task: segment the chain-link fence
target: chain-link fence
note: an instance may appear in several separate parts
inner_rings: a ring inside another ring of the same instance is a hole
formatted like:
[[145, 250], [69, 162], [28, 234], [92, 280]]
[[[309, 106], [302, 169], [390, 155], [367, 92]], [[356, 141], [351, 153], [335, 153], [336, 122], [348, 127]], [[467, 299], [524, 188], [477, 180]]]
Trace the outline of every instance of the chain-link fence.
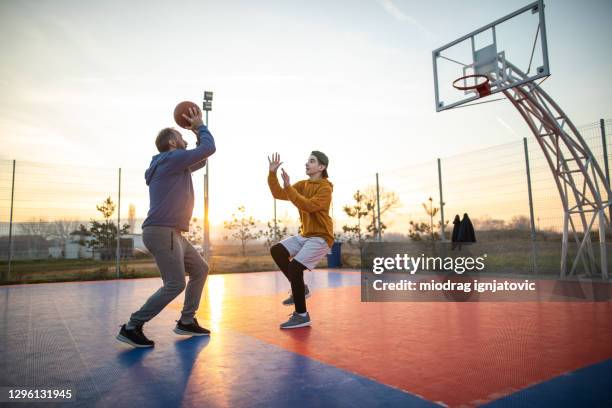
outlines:
[[[382, 172], [378, 176], [380, 188], [382, 235], [382, 241], [450, 241], [455, 219], [460, 221], [466, 213], [474, 226], [477, 243], [470, 249], [489, 256], [489, 270], [527, 274], [560, 274], [563, 221], [563, 210], [555, 179], [540, 147], [533, 136], [518, 141]], [[611, 120], [603, 120], [578, 128], [604, 173], [610, 158], [610, 142]], [[570, 238], [568, 249], [569, 259], [573, 260], [579, 246]], [[530, 171], [532, 208], [530, 212], [527, 171], [527, 165]], [[375, 228], [377, 220], [366, 220], [366, 227]], [[375, 178], [371, 176], [369, 186], [375, 185]], [[595, 258], [600, 247], [594, 245]], [[607, 147], [605, 157], [603, 145], [605, 139]], [[608, 253], [612, 249], [608, 236]], [[597, 236], [593, 236], [593, 241], [598, 242]], [[578, 273], [583, 271], [579, 264]], [[532, 213], [534, 228], [532, 232]]]
[[[526, 137], [528, 163], [523, 140], [457, 155], [403, 166], [375, 174], [334, 176], [334, 198], [332, 212], [337, 238], [347, 243], [343, 249], [349, 266], [358, 266], [357, 243], [361, 240], [406, 241], [438, 241], [450, 239], [455, 217], [467, 214], [472, 221], [481, 250], [491, 253], [493, 265], [523, 273], [559, 273], [563, 212], [556, 184], [541, 149], [533, 137]], [[24, 161], [0, 160], [0, 265], [3, 281], [20, 281], [18, 270], [43, 272], [49, 262], [64, 266], [67, 280], [88, 268], [107, 269], [112, 276], [128, 276], [131, 267], [137, 265], [155, 270], [142, 242], [141, 225], [148, 209], [148, 190], [143, 178], [143, 169], [114, 169], [37, 163]], [[604, 156], [604, 143], [606, 139], [608, 157], [611, 151], [612, 120], [603, 120], [578, 128], [601, 166], [605, 170], [609, 158]], [[296, 233], [299, 222], [290, 203], [277, 201], [275, 206], [266, 189], [266, 199], [270, 200], [268, 220], [275, 219], [288, 228], [286, 233]], [[202, 229], [203, 187], [202, 177], [197, 172], [193, 178], [196, 197], [191, 241], [202, 246]], [[527, 162], [530, 169], [533, 203], [533, 218], [536, 234], [532, 236], [527, 177]], [[222, 222], [212, 226], [213, 249], [224, 234]], [[111, 231], [111, 238], [101, 239], [99, 230], [107, 231]], [[119, 246], [116, 239], [116, 226], [121, 225]], [[265, 219], [260, 227], [266, 228]], [[103, 203], [108, 196], [111, 202]]]

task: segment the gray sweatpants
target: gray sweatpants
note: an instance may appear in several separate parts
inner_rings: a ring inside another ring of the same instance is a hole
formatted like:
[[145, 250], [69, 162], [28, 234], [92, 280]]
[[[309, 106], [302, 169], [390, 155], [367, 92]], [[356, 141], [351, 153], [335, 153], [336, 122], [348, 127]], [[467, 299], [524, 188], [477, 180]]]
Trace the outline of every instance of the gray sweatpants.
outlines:
[[[193, 246], [175, 228], [158, 226], [148, 226], [143, 229], [143, 241], [145, 246], [154, 257], [163, 281], [163, 286], [151, 296], [139, 310], [131, 315], [129, 326], [141, 325], [153, 318], [185, 289], [185, 295], [184, 304], [181, 316], [181, 321], [187, 324], [192, 322], [199, 305], [201, 296], [208, 272], [208, 265]], [[185, 274], [189, 275], [189, 282], [185, 284]]]

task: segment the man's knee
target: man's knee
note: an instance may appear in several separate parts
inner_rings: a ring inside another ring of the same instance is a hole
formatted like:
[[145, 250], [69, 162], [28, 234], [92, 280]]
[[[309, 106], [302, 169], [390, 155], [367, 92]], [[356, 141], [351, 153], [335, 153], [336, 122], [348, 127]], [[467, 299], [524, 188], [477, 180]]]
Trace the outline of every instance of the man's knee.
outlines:
[[185, 288], [186, 287], [186, 283], [183, 278], [183, 280], [177, 280], [169, 281], [165, 282], [164, 287], [165, 290], [169, 293], [176, 295], [180, 294]]
[[200, 262], [202, 263], [198, 263], [198, 265], [191, 270], [189, 274], [190, 275], [190, 279], [202, 279], [206, 277], [208, 273], [209, 269], [209, 268], [208, 264], [204, 261]]
[[290, 255], [286, 248], [282, 244], [278, 243], [277, 243], [270, 248], [270, 252], [273, 258], [276, 259], [284, 258], [288, 259]]

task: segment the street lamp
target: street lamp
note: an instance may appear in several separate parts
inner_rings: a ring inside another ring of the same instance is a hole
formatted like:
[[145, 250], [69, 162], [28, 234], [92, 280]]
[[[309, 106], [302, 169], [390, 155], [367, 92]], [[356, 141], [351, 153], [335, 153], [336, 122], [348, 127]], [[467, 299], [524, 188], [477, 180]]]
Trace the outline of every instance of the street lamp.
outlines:
[[[209, 261], [210, 255], [210, 245], [209, 222], [209, 178], [210, 160], [208, 159], [205, 167], [204, 178], [204, 209], [203, 232], [203, 246], [204, 256], [207, 261]], [[208, 114], [212, 109], [213, 92], [208, 91], [204, 91], [203, 103], [202, 108], [205, 113], [205, 123], [208, 128], [209, 123], [208, 119], [209, 115]]]

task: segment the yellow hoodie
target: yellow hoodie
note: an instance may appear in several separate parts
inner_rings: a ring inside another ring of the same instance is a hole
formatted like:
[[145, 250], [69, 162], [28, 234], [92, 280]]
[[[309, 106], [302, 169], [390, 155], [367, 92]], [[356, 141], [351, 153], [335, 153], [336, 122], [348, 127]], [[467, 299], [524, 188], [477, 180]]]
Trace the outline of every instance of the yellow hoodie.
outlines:
[[334, 240], [332, 219], [329, 215], [333, 188], [333, 184], [326, 179], [322, 179], [314, 181], [304, 180], [298, 182], [286, 188], [282, 188], [277, 179], [276, 173], [269, 171], [268, 178], [268, 184], [274, 198], [282, 200], [289, 200], [298, 208], [301, 222], [301, 235], [305, 237], [323, 237], [331, 248]]

